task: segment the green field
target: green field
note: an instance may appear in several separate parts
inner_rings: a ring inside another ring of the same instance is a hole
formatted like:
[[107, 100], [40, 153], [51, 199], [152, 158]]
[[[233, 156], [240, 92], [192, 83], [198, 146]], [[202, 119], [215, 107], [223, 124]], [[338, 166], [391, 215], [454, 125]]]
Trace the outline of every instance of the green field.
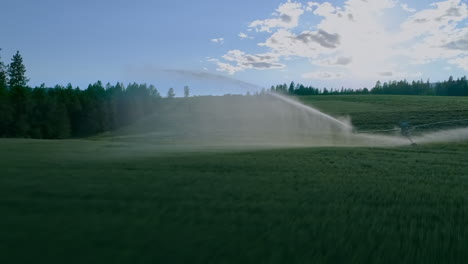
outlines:
[[[297, 97], [300, 101], [335, 117], [341, 117], [350, 118], [353, 126], [359, 130], [388, 129], [397, 126], [402, 122], [408, 122], [414, 125], [419, 125], [436, 122], [450, 120], [468, 119], [468, 97], [416, 96], [386, 95], [331, 95], [329, 96], [307, 96]], [[112, 134], [135, 134], [143, 132], [153, 132], [163, 127], [182, 126], [194, 111], [193, 106], [207, 104], [217, 108], [224, 106], [234, 108], [242, 101], [255, 100], [251, 98], [233, 97], [195, 97], [193, 98], [178, 98], [166, 104], [160, 111], [164, 113], [155, 118], [151, 117], [140, 122], [134, 125]], [[455, 123], [447, 123], [440, 126], [435, 125], [426, 127], [420, 132], [435, 130], [468, 126], [468, 121]], [[215, 115], [217, 113], [209, 113], [216, 118], [230, 119], [234, 117], [225, 115], [220, 117]], [[152, 123], [156, 120], [163, 122], [163, 126], [155, 128]], [[207, 115], [206, 110], [201, 109], [197, 112], [200, 116]], [[245, 111], [253, 110], [251, 105], [245, 105]], [[205, 119], [205, 125], [211, 121]]]
[[[407, 121], [414, 125], [418, 125], [447, 120], [462, 119], [468, 118], [468, 97], [445, 97], [423, 96], [383, 95], [367, 95], [353, 96], [341, 95], [333, 96], [311, 96], [301, 97], [301, 101], [307, 104], [310, 104], [325, 112], [338, 116], [351, 116], [353, 125], [360, 129], [381, 129], [390, 128], [402, 122]], [[468, 122], [461, 123], [445, 124], [443, 128], [450, 126], [456, 127], [461, 125], [467, 126]], [[438, 127], [428, 127], [425, 129], [433, 129]]]
[[[258, 149], [252, 146], [232, 148], [205, 146], [194, 148], [164, 140], [155, 145], [115, 136], [138, 132], [147, 120], [128, 129], [88, 139], [55, 141], [19, 139], [0, 139], [0, 263], [466, 263], [468, 239], [468, 142], [457, 142], [388, 148], [314, 147]], [[466, 117], [468, 112], [468, 98], [379, 96], [316, 96], [301, 99], [335, 116], [349, 115], [359, 129], [393, 127], [400, 119], [428, 122]]]

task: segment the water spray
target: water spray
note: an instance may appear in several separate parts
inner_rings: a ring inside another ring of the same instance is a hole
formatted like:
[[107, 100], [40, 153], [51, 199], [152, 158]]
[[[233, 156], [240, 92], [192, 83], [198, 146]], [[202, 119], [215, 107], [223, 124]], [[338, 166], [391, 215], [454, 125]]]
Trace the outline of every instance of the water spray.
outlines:
[[408, 122], [403, 122], [399, 124], [399, 128], [389, 129], [377, 130], [357, 131], [354, 132], [358, 133], [367, 133], [369, 134], [385, 132], [392, 132], [396, 131], [401, 133], [400, 134], [408, 139], [413, 146], [417, 144], [412, 140], [412, 134], [415, 130], [420, 128], [427, 127], [435, 125], [443, 124], [458, 123], [468, 121], [468, 119], [458, 119], [456, 120], [448, 120], [429, 123], [413, 126]]
[[268, 94], [280, 100], [296, 107], [298, 107], [317, 115], [327, 120], [339, 125], [346, 129], [352, 130], [352, 126], [351, 125], [347, 123], [337, 119], [320, 111], [309, 106], [303, 104], [297, 101], [285, 96], [283, 96], [273, 92], [269, 92]]
[[[241, 98], [234, 97], [218, 98], [193, 98], [189, 101], [190, 111], [185, 107], [178, 107], [178, 101], [165, 105], [165, 114], [154, 118], [156, 127], [149, 126], [145, 123], [139, 134], [122, 134], [117, 137], [123, 140], [151, 140], [156, 144], [166, 144], [171, 141], [181, 145], [220, 146], [300, 146], [304, 147], [321, 146], [380, 146], [384, 147], [399, 146], [410, 144], [464, 140], [468, 140], [468, 128], [413, 135], [413, 130], [434, 125], [466, 121], [467, 119], [451, 120], [412, 126], [407, 122], [400, 124], [398, 128], [363, 131], [356, 130], [349, 120], [336, 118], [302, 103], [296, 99], [283, 94], [268, 91], [264, 96]], [[189, 78], [201, 81], [207, 81], [244, 88], [248, 91], [259, 91], [264, 87], [223, 75], [178, 69], [153, 69], [157, 73], [173, 74], [185, 79]], [[397, 131], [402, 136], [386, 135], [381, 133]]]

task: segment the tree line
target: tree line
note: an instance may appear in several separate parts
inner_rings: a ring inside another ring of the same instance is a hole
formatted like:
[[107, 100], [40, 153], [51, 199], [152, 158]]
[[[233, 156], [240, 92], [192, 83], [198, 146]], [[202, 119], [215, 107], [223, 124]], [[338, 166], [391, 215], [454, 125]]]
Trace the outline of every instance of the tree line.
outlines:
[[369, 90], [368, 88], [352, 89], [348, 88], [334, 89], [329, 89], [325, 88], [321, 89], [310, 86], [305, 86], [298, 83], [291, 82], [289, 86], [286, 84], [271, 86], [270, 91], [278, 92], [286, 94], [301, 96], [306, 95], [338, 95], [361, 94], [378, 94], [401, 95], [424, 95], [447, 96], [468, 96], [468, 79], [464, 76], [455, 80], [451, 75], [448, 80], [442, 82], [430, 83], [429, 80], [425, 81], [421, 80], [409, 82], [406, 80], [383, 82], [377, 81], [374, 87]]
[[[127, 125], [158, 110], [162, 101], [162, 97], [154, 85], [132, 83], [127, 85], [120, 83], [104, 85], [100, 80], [83, 90], [69, 84], [65, 86], [57, 85], [53, 87], [46, 87], [43, 83], [41, 86], [32, 88], [27, 85], [29, 80], [26, 76], [26, 69], [19, 51], [12, 57], [10, 65], [5, 65], [0, 58], [0, 137], [19, 137], [53, 139], [88, 136], [116, 129]], [[305, 95], [365, 94], [433, 95], [450, 96], [468, 96], [468, 82], [466, 76], [455, 80], [451, 76], [447, 81], [436, 83], [425, 82], [421, 80], [410, 82], [404, 81], [378, 82], [373, 88], [351, 89], [321, 89], [294, 83], [271, 86], [271, 91], [300, 96]], [[166, 98], [175, 98], [174, 88], [169, 88]], [[184, 86], [184, 97], [190, 96], [189, 87]]]
[[[27, 86], [26, 69], [19, 51], [13, 57], [9, 65], [5, 65], [0, 58], [0, 137], [18, 137], [52, 139], [58, 139], [87, 136], [115, 129], [129, 124], [156, 111], [163, 99], [154, 85], [132, 83], [125, 86], [123, 83], [109, 84], [104, 85], [100, 80], [83, 90], [69, 84], [65, 86], [46, 87], [43, 83], [41, 86], [32, 88]], [[175, 97], [174, 89], [169, 88], [167, 98]], [[189, 89], [185, 86], [184, 95], [189, 97]]]
[[285, 83], [286, 84], [280, 84], [275, 86], [271, 86], [270, 91], [277, 92], [285, 94], [301, 96], [312, 95], [323, 95], [346, 94], [368, 94], [369, 92], [368, 88], [358, 89], [345, 88], [337, 89], [329, 89], [325, 88], [321, 89], [311, 86], [304, 86], [303, 84], [297, 83], [297, 84], [292, 81], [289, 86]]

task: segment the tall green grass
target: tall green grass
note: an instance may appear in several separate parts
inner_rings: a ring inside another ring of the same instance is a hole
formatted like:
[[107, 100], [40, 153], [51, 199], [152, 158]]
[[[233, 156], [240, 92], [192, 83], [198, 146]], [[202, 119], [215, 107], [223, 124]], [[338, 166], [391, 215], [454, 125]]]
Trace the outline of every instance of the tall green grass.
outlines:
[[285, 149], [254, 151], [219, 151], [162, 152], [156, 148], [146, 152], [119, 142], [87, 141], [0, 140], [0, 263], [464, 263], [468, 257], [468, 195], [468, 161], [466, 157], [468, 144], [451, 144], [398, 148], [335, 148]]

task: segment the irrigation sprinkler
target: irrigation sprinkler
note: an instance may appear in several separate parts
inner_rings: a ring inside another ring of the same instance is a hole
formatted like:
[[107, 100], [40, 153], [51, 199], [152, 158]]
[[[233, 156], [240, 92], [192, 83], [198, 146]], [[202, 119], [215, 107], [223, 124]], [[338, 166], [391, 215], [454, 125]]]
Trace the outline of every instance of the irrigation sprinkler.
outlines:
[[468, 121], [468, 119], [460, 119], [456, 120], [450, 120], [435, 122], [429, 123], [413, 126], [408, 122], [407, 121], [399, 123], [399, 128], [377, 130], [355, 131], [355, 133], [370, 133], [389, 132], [400, 132], [400, 134], [408, 139], [413, 146], [417, 145], [412, 139], [412, 133], [414, 130], [435, 125], [454, 123], [458, 123]]
[[400, 131], [401, 135], [407, 138], [413, 146], [417, 144], [412, 140], [411, 135], [411, 134], [414, 129], [408, 122], [404, 122], [400, 123]]

